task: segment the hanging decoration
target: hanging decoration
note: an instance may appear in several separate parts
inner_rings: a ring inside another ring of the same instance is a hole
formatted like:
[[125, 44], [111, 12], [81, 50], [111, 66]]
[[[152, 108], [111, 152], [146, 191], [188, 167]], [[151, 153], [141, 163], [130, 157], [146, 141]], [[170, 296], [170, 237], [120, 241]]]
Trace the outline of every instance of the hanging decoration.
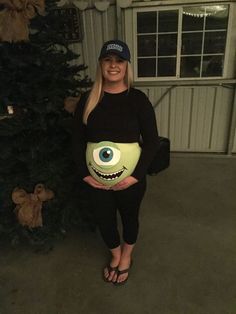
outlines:
[[[56, 4], [60, 7], [66, 6], [69, 5], [73, 5], [79, 9], [79, 10], [83, 11], [88, 8], [89, 4], [91, 6], [95, 5], [94, 6], [98, 11], [103, 12], [107, 10], [111, 4], [109, 0], [99, 0], [95, 1], [77, 0], [61, 0]], [[130, 6], [131, 6], [133, 0], [116, 0], [116, 3], [118, 7], [122, 8], [126, 8]]]
[[76, 97], [74, 97], [70, 96], [65, 99], [64, 102], [64, 109], [68, 112], [72, 114], [74, 114], [75, 111], [78, 103], [79, 101], [81, 96], [80, 95]]
[[43, 184], [40, 183], [35, 186], [33, 193], [27, 193], [24, 189], [17, 187], [13, 190], [12, 194], [12, 198], [13, 202], [17, 205], [14, 211], [16, 215], [18, 221], [20, 225], [29, 227], [30, 228], [43, 227], [42, 210], [42, 205], [44, 201], [51, 200], [54, 196], [54, 192], [46, 188]]
[[61, 7], [69, 5], [73, 5], [78, 8], [78, 9], [82, 11], [86, 9], [88, 6], [89, 2], [85, 0], [61, 0], [57, 3], [58, 7]]
[[12, 42], [25, 41], [29, 41], [29, 22], [37, 13], [43, 16], [45, 7], [44, 0], [0, 0], [0, 4], [2, 8], [0, 12], [0, 41]]
[[68, 6], [59, 7], [55, 9], [54, 8], [54, 13], [58, 20], [61, 21], [61, 25], [58, 32], [62, 34], [65, 39], [68, 43], [79, 42], [81, 42], [83, 38], [83, 27], [82, 18], [78, 8], [72, 5], [66, 5]]
[[110, 4], [110, 2], [105, 0], [101, 1], [98, 1], [94, 2], [94, 6], [95, 6], [97, 10], [102, 12], [107, 10]]
[[74, 1], [74, 5], [80, 10], [82, 11], [86, 9], [88, 6], [88, 2], [83, 0], [79, 0], [81, 1]]
[[203, 5], [205, 6], [196, 6], [184, 7], [183, 10], [183, 14], [188, 15], [194, 17], [202, 18], [204, 17], [213, 16], [213, 14], [215, 18], [225, 18], [228, 14], [228, 6], [226, 5], [215, 5], [207, 6]]
[[131, 6], [132, 2], [132, 0], [117, 0], [117, 5], [121, 8], [126, 8], [130, 6]]
[[[61, 0], [56, 4], [60, 7], [66, 6], [69, 5], [73, 5], [76, 7], [81, 11], [83, 11], [88, 8], [89, 4], [91, 6], [95, 5], [94, 6], [98, 11], [103, 12], [107, 10], [111, 4], [109, 0], [97, 0], [92, 1], [86, 0]], [[116, 0], [116, 5], [121, 8], [126, 8], [131, 6], [133, 0]]]

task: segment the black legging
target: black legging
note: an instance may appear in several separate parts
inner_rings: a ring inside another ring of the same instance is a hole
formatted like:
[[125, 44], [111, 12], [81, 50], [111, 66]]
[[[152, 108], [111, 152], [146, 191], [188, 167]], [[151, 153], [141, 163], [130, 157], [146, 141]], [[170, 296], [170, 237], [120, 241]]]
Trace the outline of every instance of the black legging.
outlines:
[[119, 191], [105, 190], [90, 188], [90, 195], [92, 203], [94, 215], [103, 239], [109, 249], [117, 248], [120, 244], [120, 237], [117, 225], [117, 210], [119, 211], [123, 227], [123, 240], [128, 244], [134, 244], [137, 239], [139, 227], [139, 210], [146, 188], [146, 179], [144, 179], [139, 182], [124, 190]]

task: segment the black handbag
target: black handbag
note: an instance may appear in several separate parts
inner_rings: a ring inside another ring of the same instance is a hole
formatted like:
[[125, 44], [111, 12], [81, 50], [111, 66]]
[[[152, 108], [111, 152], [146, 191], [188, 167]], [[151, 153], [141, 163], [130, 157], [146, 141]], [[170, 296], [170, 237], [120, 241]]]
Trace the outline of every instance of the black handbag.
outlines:
[[152, 176], [169, 167], [170, 163], [170, 140], [167, 138], [163, 137], [159, 137], [159, 140], [158, 149], [154, 158], [150, 165], [149, 165], [147, 173]]

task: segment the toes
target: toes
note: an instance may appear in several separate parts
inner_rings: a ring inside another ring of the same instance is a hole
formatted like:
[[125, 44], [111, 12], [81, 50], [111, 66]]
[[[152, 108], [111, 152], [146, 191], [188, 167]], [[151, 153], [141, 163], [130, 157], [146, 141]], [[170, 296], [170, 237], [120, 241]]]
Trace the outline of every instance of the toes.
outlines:
[[109, 274], [111, 275], [107, 278], [111, 281], [112, 281], [115, 271], [113, 271]]
[[112, 278], [112, 282], [116, 282], [117, 280], [117, 272], [115, 272]]
[[113, 281], [113, 277], [115, 276], [116, 272], [115, 270], [109, 271], [110, 270], [106, 267], [104, 270], [104, 275], [105, 279], [109, 281]]
[[107, 280], [109, 277], [109, 273], [107, 268], [105, 268], [104, 271], [104, 276]]
[[128, 276], [128, 274], [121, 274], [123, 275], [119, 275], [116, 281], [116, 282], [120, 283], [126, 280]]

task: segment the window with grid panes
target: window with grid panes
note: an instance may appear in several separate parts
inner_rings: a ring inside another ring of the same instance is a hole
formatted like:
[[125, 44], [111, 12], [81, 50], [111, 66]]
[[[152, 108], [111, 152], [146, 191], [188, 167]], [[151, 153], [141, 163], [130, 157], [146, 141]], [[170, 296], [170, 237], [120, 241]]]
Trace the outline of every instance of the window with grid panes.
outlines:
[[156, 8], [152, 10], [138, 9], [135, 13], [137, 22], [136, 29], [137, 51], [137, 63], [136, 76], [139, 78], [153, 78], [158, 77], [165, 78], [195, 78], [222, 77], [223, 73], [227, 32], [229, 9], [229, 5], [225, 4], [216, 5], [186, 6], [171, 9], [162, 10]]

